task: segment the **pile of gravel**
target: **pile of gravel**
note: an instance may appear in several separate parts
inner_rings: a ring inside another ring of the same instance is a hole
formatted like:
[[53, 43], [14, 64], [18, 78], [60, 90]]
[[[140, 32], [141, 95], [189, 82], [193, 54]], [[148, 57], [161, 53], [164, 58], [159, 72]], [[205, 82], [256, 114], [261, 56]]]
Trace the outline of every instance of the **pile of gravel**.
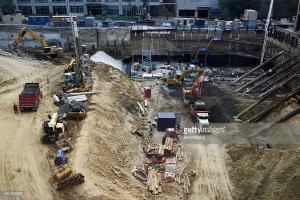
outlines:
[[[226, 123], [232, 121], [233, 116], [237, 115], [238, 113], [236, 106], [237, 102], [232, 96], [228, 94], [223, 90], [222, 90], [216, 86], [213, 85], [208, 83], [203, 83], [202, 86], [202, 101], [204, 101], [206, 105], [207, 110], [209, 110], [210, 114], [210, 122], [215, 123]], [[170, 89], [169, 92], [165, 91], [162, 92], [164, 93], [168, 93], [168, 95], [164, 94], [167, 96], [177, 99], [182, 99], [182, 92], [181, 87], [176, 88], [178, 89]]]
[[238, 114], [237, 111], [236, 106], [235, 106], [237, 102], [236, 101], [232, 96], [228, 95], [225, 94], [225, 95], [216, 96], [212, 97], [204, 97], [201, 99], [205, 102], [206, 106], [210, 113], [210, 122], [215, 123], [226, 123], [232, 121], [233, 116], [237, 115]]

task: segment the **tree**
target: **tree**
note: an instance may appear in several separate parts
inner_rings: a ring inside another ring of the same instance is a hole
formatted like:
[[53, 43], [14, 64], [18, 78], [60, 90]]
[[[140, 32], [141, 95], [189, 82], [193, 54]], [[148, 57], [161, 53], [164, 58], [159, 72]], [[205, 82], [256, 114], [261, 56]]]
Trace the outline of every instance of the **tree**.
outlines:
[[239, 19], [240, 14], [244, 13], [244, 10], [247, 9], [253, 9], [258, 11], [260, 9], [261, 1], [259, 0], [219, 0], [219, 5], [221, 9], [225, 9], [229, 11], [229, 15], [232, 17], [238, 17]]
[[[289, 13], [291, 16], [295, 16], [296, 15], [298, 6], [299, 0], [288, 0], [288, 3], [287, 0], [274, 0], [273, 7], [273, 19], [276, 19], [279, 13], [284, 12]], [[266, 0], [262, 3], [266, 3], [264, 4], [268, 5], [270, 4], [270, 0]]]
[[138, 7], [137, 6], [133, 6], [131, 9], [131, 13], [133, 17], [134, 16], [136, 15], [138, 11]]
[[3, 13], [4, 15], [7, 14], [15, 14], [16, 8], [13, 2], [13, 0], [1, 0], [0, 5], [0, 9]]

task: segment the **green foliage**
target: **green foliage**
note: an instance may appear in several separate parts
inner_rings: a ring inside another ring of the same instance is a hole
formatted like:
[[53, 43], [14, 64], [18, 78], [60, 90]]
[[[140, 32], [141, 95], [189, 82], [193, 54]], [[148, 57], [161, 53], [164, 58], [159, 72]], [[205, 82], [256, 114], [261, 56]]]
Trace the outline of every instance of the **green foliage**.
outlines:
[[133, 6], [131, 10], [132, 13], [134, 13], [134, 16], [138, 11], [138, 7], [137, 6]]
[[239, 18], [241, 13], [243, 13], [245, 9], [250, 9], [257, 10], [257, 12], [260, 8], [261, 2], [260, 0], [219, 0], [219, 5], [221, 9], [225, 9], [228, 10], [231, 17], [237, 17]]
[[[274, 0], [273, 5], [273, 13], [272, 11], [273, 16], [272, 16], [275, 20], [277, 17], [277, 16], [280, 12], [287, 13], [291, 16], [295, 16], [296, 15], [298, 6], [299, 0]], [[269, 8], [270, 2], [270, 0], [263, 0], [262, 3], [263, 4], [268, 8]]]
[[3, 13], [4, 14], [15, 14], [16, 7], [15, 6], [13, 2], [13, 0], [1, 0], [0, 3], [0, 9]]
[[280, 11], [285, 10], [289, 13], [291, 13], [291, 15], [296, 15], [299, 0], [274, 0], [273, 9], [274, 18], [276, 18], [276, 16]]

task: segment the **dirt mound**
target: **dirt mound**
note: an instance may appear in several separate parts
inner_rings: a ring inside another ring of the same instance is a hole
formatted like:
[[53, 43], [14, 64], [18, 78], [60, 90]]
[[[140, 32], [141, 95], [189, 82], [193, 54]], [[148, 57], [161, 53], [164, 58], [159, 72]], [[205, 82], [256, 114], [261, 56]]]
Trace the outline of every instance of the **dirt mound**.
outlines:
[[[226, 91], [222, 90], [216, 86], [209, 83], [203, 83], [201, 93], [202, 91], [202, 101], [204, 101], [208, 110], [210, 111], [210, 121], [214, 123], [224, 123], [232, 121], [233, 116], [237, 114], [237, 111], [236, 106], [237, 102], [232, 95], [228, 94]], [[181, 87], [174, 89], [171, 90], [166, 87], [163, 90], [164, 95], [168, 98], [182, 99], [182, 96]]]
[[236, 106], [236, 101], [232, 96], [228, 95], [223, 95], [225, 96], [204, 97], [201, 99], [205, 102], [206, 106], [210, 113], [210, 121], [214, 123], [226, 123], [232, 121], [234, 115], [235, 116], [237, 114], [237, 110], [235, 104]]
[[142, 163], [144, 158], [140, 140], [134, 135], [130, 133], [132, 127], [138, 123], [135, 118], [138, 116], [137, 101], [143, 101], [143, 91], [139, 84], [132, 81], [124, 74], [108, 65], [92, 63], [93, 68], [92, 77], [95, 83], [93, 89], [101, 94], [92, 96], [90, 101], [94, 102], [92, 109], [88, 114], [80, 131], [76, 145], [77, 149], [71, 160], [73, 160], [72, 164], [72, 168], [85, 176], [86, 182], [76, 188], [76, 195], [81, 194], [82, 199], [145, 199], [143, 189], [143, 184], [138, 181], [132, 176], [130, 172], [135, 165]]
[[[296, 148], [294, 147], [288, 150], [273, 149], [269, 150], [261, 150], [256, 146], [237, 145], [228, 147], [228, 153], [232, 162], [228, 165], [232, 166], [229, 172], [231, 179], [236, 186], [234, 199], [272, 199], [276, 200], [283, 199], [292, 199], [294, 200], [299, 199], [300, 194], [297, 188], [300, 183], [300, 168], [299, 170], [300, 159], [298, 155], [298, 151], [292, 150]], [[289, 148], [289, 144], [285, 146]]]

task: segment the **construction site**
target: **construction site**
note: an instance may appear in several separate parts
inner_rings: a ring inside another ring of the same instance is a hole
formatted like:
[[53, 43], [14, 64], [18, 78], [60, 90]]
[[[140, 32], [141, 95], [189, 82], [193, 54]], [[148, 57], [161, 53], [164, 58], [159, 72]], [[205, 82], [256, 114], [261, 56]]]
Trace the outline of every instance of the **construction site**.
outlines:
[[299, 23], [292, 29], [266, 26], [266, 30], [185, 29], [114, 27], [105, 28], [101, 27], [79, 28], [73, 16], [65, 16], [70, 27], [43, 27], [0, 24], [0, 100], [1, 104], [0, 143], [0, 199], [72, 200], [76, 199], [173, 200], [287, 199], [292, 200], [300, 199], [299, 185], [300, 181], [300, 114], [300, 68]]

